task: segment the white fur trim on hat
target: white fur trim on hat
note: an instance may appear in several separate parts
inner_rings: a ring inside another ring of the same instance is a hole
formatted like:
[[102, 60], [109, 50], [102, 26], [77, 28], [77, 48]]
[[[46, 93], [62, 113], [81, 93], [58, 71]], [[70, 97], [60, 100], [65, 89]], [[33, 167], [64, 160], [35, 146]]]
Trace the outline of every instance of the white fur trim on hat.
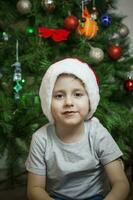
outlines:
[[81, 79], [84, 84], [89, 97], [90, 105], [90, 111], [88, 114], [87, 119], [91, 118], [94, 112], [95, 112], [99, 102], [100, 97], [99, 94], [99, 89], [94, 71], [88, 66], [88, 64], [81, 61], [75, 58], [67, 58], [65, 59], [64, 59], [51, 65], [46, 72], [42, 80], [39, 93], [41, 101], [41, 104], [43, 112], [45, 115], [49, 120], [52, 124], [54, 121], [51, 111], [51, 106], [52, 94], [55, 83], [58, 76], [63, 73], [73, 74], [74, 75], [80, 79]]

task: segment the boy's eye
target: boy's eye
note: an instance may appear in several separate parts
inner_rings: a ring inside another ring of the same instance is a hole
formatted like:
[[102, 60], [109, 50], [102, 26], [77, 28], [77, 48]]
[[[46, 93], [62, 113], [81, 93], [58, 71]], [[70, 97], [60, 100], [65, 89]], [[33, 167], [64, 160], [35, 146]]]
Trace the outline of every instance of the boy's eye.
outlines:
[[53, 96], [57, 99], [62, 99], [63, 98], [63, 94], [57, 94]]
[[79, 97], [83, 96], [84, 95], [80, 92], [76, 92], [74, 95], [74, 96]]

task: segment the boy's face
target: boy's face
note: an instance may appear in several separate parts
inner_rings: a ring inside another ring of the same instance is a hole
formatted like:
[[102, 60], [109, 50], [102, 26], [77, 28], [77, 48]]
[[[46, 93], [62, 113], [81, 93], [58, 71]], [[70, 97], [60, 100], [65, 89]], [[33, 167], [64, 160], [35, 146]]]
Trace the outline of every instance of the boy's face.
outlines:
[[51, 105], [51, 109], [52, 115], [54, 119], [56, 124], [60, 125], [64, 125], [68, 126], [77, 125], [84, 122], [84, 120], [86, 117], [89, 111], [89, 99], [86, 91], [84, 87], [82, 82], [78, 79], [72, 76], [65, 75], [61, 75], [57, 80], [54, 87], [53, 92]]

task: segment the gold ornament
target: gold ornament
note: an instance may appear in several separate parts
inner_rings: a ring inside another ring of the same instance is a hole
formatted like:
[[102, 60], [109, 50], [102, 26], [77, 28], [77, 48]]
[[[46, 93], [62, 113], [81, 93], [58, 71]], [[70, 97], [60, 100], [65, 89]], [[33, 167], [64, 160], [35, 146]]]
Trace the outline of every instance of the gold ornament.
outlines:
[[17, 4], [17, 10], [22, 14], [27, 14], [31, 12], [31, 9], [32, 5], [30, 1], [28, 0], [19, 0]]
[[118, 33], [121, 35], [119, 36], [125, 37], [129, 34], [129, 30], [127, 26], [125, 24], [121, 24], [121, 25], [118, 30]]
[[55, 8], [55, 4], [53, 0], [42, 0], [41, 4], [43, 9], [47, 11], [52, 12]]
[[104, 53], [102, 49], [94, 47], [91, 47], [91, 49], [89, 53], [89, 57], [92, 58], [95, 63], [97, 63], [101, 62], [104, 58]]

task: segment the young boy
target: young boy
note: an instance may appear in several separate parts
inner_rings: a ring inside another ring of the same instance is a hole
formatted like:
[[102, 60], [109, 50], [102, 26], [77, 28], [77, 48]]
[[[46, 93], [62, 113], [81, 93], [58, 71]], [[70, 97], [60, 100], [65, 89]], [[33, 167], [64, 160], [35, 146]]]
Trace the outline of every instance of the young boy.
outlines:
[[[43, 78], [39, 92], [43, 111], [49, 120], [49, 123], [42, 127], [34, 133], [32, 138], [29, 155], [26, 162], [26, 168], [28, 172], [28, 183], [27, 190], [29, 200], [50, 200], [52, 199], [61, 200], [123, 200], [127, 197], [129, 189], [129, 184], [123, 169], [121, 159], [122, 153], [117, 145], [109, 133], [95, 117], [92, 117], [99, 103], [99, 90], [96, 77], [94, 72], [88, 65], [75, 58], [66, 58], [50, 66]], [[109, 185], [112, 187], [108, 190]]]

